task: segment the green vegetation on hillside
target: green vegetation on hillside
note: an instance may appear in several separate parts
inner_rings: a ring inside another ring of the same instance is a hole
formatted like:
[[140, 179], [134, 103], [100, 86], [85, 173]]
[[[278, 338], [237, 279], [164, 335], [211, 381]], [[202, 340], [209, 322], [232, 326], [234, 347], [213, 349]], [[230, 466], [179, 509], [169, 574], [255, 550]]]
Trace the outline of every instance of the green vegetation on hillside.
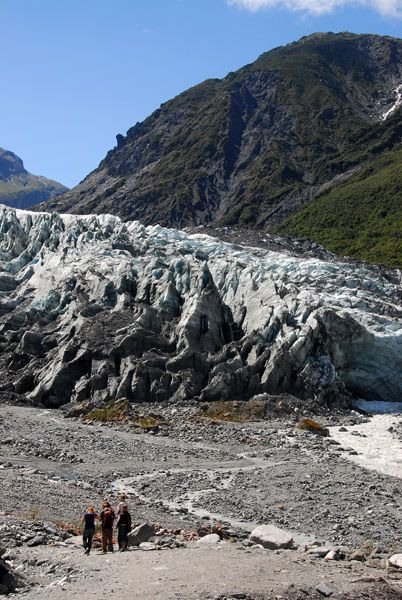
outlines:
[[360, 171], [347, 182], [312, 201], [289, 218], [276, 230], [280, 233], [289, 233], [296, 236], [307, 237], [320, 243], [333, 252], [343, 255], [348, 255], [368, 261], [381, 263], [392, 268], [402, 268], [402, 147], [391, 152], [387, 152]]

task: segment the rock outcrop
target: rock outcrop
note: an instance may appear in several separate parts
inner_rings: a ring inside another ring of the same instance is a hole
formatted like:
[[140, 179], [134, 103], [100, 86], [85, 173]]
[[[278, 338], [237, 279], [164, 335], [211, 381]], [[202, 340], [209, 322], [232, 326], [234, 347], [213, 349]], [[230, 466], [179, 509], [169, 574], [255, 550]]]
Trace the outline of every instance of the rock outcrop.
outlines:
[[210, 236], [125, 222], [109, 215], [79, 216], [24, 212], [2, 207], [0, 215], [0, 391], [19, 395], [49, 407], [88, 402], [93, 406], [111, 399], [125, 398], [131, 401], [183, 401], [198, 398], [204, 401], [248, 399], [260, 394], [289, 394], [327, 406], [350, 402], [352, 395], [367, 399], [394, 401], [401, 398], [402, 344], [400, 273], [360, 263], [347, 262], [321, 250], [320, 258], [270, 250], [274, 240], [267, 236], [261, 248], [227, 243]]

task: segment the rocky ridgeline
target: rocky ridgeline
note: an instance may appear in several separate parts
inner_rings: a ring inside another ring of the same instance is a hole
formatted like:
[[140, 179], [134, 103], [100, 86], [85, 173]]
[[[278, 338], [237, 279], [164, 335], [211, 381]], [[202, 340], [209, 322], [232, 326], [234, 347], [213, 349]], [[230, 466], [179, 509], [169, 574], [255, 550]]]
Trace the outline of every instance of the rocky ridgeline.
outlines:
[[0, 391], [26, 398], [50, 407], [91, 400], [96, 406], [110, 399], [180, 402], [195, 398], [205, 401], [252, 398], [257, 395], [287, 393], [324, 405], [349, 404], [351, 394], [374, 400], [396, 400], [401, 396], [401, 307], [400, 274], [362, 264], [300, 256], [300, 246], [297, 253], [271, 251], [268, 237], [265, 249], [226, 243], [211, 236], [143, 226], [136, 222], [124, 223], [112, 216], [82, 216], [24, 212], [3, 208], [0, 215], [0, 362], [1, 372]]

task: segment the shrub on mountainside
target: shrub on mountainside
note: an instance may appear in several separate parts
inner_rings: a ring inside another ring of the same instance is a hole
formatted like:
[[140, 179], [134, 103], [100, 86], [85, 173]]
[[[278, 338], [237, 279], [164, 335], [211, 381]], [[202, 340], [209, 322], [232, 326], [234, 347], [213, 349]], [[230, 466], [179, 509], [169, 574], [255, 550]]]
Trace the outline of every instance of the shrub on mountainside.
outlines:
[[388, 152], [359, 172], [348, 181], [311, 202], [287, 220], [276, 230], [280, 233], [288, 233], [301, 237], [307, 237], [322, 244], [335, 253], [353, 256], [367, 261], [381, 263], [391, 268], [402, 268], [402, 147], [393, 152]]

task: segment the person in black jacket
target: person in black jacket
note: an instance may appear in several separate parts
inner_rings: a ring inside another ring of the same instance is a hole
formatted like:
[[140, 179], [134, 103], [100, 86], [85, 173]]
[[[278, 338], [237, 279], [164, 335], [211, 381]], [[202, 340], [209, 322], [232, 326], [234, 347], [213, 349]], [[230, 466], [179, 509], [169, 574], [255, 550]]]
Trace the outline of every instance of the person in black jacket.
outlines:
[[121, 512], [117, 523], [118, 533], [118, 543], [120, 551], [124, 552], [127, 548], [128, 539], [127, 538], [128, 534], [131, 530], [131, 516], [128, 510], [127, 504], [123, 504], [121, 507]]

